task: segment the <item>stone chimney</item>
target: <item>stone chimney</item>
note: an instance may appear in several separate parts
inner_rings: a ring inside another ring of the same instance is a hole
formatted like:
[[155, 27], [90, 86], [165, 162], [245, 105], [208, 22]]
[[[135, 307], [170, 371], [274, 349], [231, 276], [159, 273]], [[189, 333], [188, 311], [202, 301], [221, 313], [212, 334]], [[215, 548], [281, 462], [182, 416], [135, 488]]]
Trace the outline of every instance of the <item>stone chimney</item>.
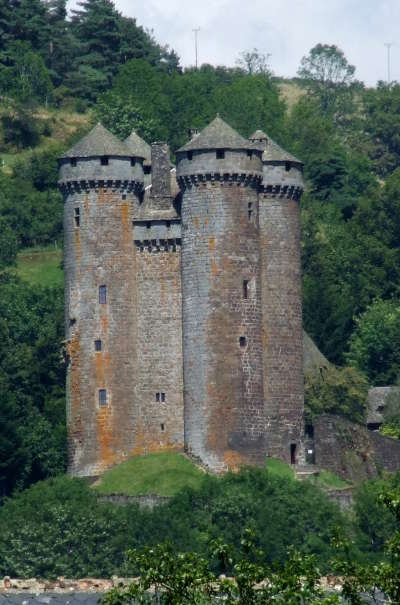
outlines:
[[152, 178], [152, 191], [151, 189], [152, 206], [161, 209], [167, 209], [171, 207], [172, 198], [171, 191], [171, 174], [170, 151], [167, 143], [161, 142], [156, 142], [151, 144]]

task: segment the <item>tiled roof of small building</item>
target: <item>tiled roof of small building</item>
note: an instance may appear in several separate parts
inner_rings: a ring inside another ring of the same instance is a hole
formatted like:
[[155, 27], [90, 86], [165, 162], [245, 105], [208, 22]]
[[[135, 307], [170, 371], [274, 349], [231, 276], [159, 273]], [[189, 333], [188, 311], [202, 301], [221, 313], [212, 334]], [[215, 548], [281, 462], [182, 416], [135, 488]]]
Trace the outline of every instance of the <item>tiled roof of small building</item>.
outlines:
[[198, 134], [194, 136], [191, 140], [177, 151], [181, 152], [196, 150], [215, 149], [253, 149], [255, 146], [243, 137], [223, 120], [218, 115], [213, 121]]
[[62, 158], [83, 158], [109, 156], [130, 157], [132, 154], [128, 147], [114, 135], [99, 123], [84, 137], [74, 146], [63, 155]]
[[298, 164], [302, 164], [304, 163], [293, 155], [286, 151], [281, 147], [272, 139], [261, 130], [256, 130], [249, 138], [252, 142], [256, 143], [261, 144], [264, 150], [262, 158], [263, 162], [272, 161], [276, 161], [293, 162]]
[[124, 144], [127, 146], [131, 153], [137, 157], [144, 157], [144, 165], [151, 165], [151, 146], [134, 131], [125, 139]]

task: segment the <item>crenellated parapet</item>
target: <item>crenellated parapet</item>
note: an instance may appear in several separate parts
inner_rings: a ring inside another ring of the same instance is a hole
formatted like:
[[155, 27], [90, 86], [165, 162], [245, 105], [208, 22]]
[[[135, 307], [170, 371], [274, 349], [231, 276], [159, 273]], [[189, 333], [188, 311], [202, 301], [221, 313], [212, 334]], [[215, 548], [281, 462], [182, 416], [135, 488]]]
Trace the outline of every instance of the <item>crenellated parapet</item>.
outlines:
[[92, 190], [95, 191], [102, 189], [106, 191], [121, 192], [121, 195], [130, 194], [140, 195], [143, 189], [143, 182], [134, 180], [118, 180], [114, 179], [104, 180], [95, 180], [91, 179], [89, 180], [81, 180], [59, 181], [58, 184], [60, 191], [65, 195], [72, 193], [87, 193]]
[[209, 183], [216, 186], [231, 186], [235, 185], [245, 187], [253, 187], [257, 188], [261, 185], [262, 179], [262, 175], [256, 172], [240, 173], [228, 173], [219, 172], [215, 173], [201, 173], [186, 175], [180, 175], [178, 178], [178, 184], [182, 191], [189, 188], [201, 186]]

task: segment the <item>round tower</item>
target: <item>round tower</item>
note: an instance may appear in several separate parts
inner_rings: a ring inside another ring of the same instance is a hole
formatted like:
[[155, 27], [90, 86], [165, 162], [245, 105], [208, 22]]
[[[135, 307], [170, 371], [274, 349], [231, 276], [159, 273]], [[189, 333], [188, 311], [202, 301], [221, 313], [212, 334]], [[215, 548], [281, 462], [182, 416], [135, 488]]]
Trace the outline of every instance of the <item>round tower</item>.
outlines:
[[132, 214], [143, 186], [143, 157], [127, 147], [103, 127], [98, 125], [60, 159], [60, 187], [64, 195], [64, 253], [66, 342], [68, 366], [67, 375], [67, 416], [69, 447], [69, 472], [75, 475], [87, 476], [99, 474], [106, 468], [128, 456], [134, 448], [135, 407], [134, 403], [136, 322], [134, 248], [132, 228]]
[[282, 149], [263, 132], [257, 130], [249, 139], [262, 147], [263, 180], [259, 196], [259, 214], [263, 324], [264, 388], [266, 422], [267, 454], [294, 464], [302, 460], [302, 443], [304, 400], [303, 352], [301, 285], [300, 212], [299, 202], [303, 191], [302, 162]]
[[261, 150], [243, 138], [218, 116], [212, 123], [177, 152], [177, 179], [182, 192], [182, 261], [184, 398], [185, 449], [212, 469], [218, 471], [246, 464], [264, 464], [265, 457], [261, 315], [259, 232], [257, 220], [258, 205], [257, 190], [261, 180]]

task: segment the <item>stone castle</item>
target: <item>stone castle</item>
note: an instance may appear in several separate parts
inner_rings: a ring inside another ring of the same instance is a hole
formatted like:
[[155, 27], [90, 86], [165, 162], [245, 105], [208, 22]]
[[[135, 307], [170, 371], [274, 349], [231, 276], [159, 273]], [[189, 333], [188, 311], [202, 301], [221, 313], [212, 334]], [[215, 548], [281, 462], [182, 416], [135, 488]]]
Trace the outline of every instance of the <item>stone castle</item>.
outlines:
[[160, 142], [150, 146], [134, 133], [123, 143], [99, 124], [60, 159], [60, 187], [64, 195], [64, 252], [66, 316], [69, 470], [73, 475], [92, 476], [131, 456], [165, 450], [184, 450], [206, 467], [217, 472], [247, 464], [264, 464], [265, 456], [275, 456], [292, 463], [303, 457], [303, 365], [299, 201], [303, 190], [302, 163], [259, 130], [247, 141], [219, 117], [176, 152], [176, 168], [171, 165], [168, 146]]

